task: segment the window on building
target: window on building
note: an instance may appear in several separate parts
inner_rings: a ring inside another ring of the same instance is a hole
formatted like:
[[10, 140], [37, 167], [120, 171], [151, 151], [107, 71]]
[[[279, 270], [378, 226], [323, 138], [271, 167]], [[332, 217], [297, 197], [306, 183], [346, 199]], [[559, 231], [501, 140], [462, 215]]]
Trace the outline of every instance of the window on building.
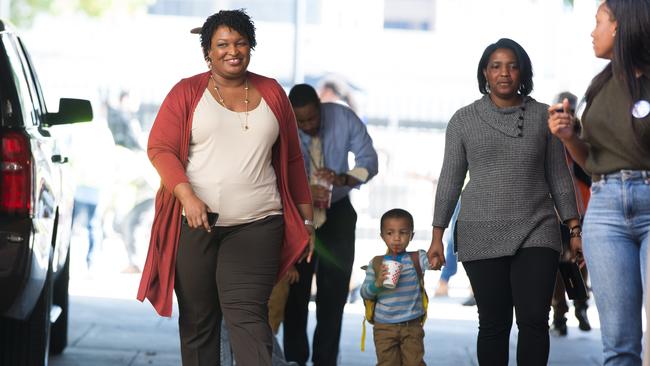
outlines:
[[[221, 9], [237, 9], [244, 8], [254, 21], [259, 21], [289, 23], [294, 22], [295, 16], [295, 12], [296, 0], [221, 0], [217, 1], [213, 0], [157, 0], [154, 4], [149, 7], [149, 13], [163, 15], [172, 15], [205, 17], [216, 12]], [[321, 0], [301, 0], [305, 2], [306, 14], [306, 22], [309, 24], [315, 24], [320, 23], [321, 13]]]
[[384, 28], [420, 30], [435, 30], [435, 0], [384, 0]]

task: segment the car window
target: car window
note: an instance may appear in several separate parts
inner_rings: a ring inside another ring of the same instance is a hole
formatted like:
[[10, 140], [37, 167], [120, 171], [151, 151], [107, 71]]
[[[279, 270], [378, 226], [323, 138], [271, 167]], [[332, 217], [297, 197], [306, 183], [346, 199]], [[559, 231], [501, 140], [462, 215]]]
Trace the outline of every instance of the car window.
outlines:
[[14, 43], [8, 35], [4, 34], [2, 37], [2, 43], [8, 59], [9, 61], [9, 70], [17, 91], [19, 101], [19, 105], [14, 105], [14, 109], [18, 108], [23, 120], [23, 125], [35, 125], [38, 121], [34, 112], [31, 94], [29, 90], [29, 85], [27, 81], [27, 75], [22, 66], [22, 60], [15, 47]]
[[22, 125], [22, 118], [20, 114], [18, 106], [19, 104], [18, 99], [13, 81], [8, 59], [7, 60], [3, 45], [0, 41], [0, 126], [7, 126]]
[[42, 94], [42, 90], [39, 83], [36, 73], [34, 71], [34, 67], [29, 53], [25, 47], [24, 44], [20, 38], [18, 38], [19, 52], [20, 55], [23, 60], [23, 63], [27, 77], [28, 84], [30, 88], [30, 92], [32, 96], [32, 100], [38, 117], [43, 116], [46, 111], [44, 99]]

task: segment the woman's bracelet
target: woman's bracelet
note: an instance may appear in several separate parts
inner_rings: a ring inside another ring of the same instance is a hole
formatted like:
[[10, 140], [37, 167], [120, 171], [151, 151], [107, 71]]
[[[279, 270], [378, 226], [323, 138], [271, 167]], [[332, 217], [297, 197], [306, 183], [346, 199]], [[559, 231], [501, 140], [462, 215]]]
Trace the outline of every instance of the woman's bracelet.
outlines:
[[577, 237], [581, 238], [582, 236], [582, 230], [581, 225], [575, 225], [569, 229], [570, 234], [570, 238], [574, 238]]

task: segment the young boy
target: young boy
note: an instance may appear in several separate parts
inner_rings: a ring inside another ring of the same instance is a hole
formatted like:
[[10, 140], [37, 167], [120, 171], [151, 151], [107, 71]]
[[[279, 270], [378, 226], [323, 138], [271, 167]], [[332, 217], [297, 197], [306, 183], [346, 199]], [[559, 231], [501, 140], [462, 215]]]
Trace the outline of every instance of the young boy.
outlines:
[[[388, 253], [397, 253], [396, 260], [400, 262], [402, 266], [397, 285], [394, 289], [388, 289], [382, 286], [387, 276], [387, 268], [383, 265], [379, 268], [374, 268], [372, 260], [368, 266], [365, 279], [360, 291], [362, 298], [376, 301], [374, 313], [374, 327], [373, 334], [378, 362], [378, 366], [384, 365], [389, 366], [401, 365], [406, 366], [416, 366], [425, 365], [423, 360], [424, 354], [423, 337], [424, 339], [423, 320], [425, 315], [418, 272], [413, 261], [411, 253], [405, 251], [413, 236], [414, 223], [412, 215], [404, 209], [393, 209], [386, 212], [381, 219], [381, 237], [388, 248]], [[425, 250], [418, 250], [416, 257], [422, 270], [430, 268]], [[379, 275], [375, 274], [380, 271]]]

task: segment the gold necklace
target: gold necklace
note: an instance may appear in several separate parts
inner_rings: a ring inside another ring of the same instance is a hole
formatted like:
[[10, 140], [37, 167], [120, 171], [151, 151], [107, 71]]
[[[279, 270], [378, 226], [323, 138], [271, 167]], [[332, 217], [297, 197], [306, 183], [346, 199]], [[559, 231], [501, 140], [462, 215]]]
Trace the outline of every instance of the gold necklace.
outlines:
[[[247, 77], [244, 84], [245, 94], [244, 105], [245, 103], [245, 118], [243, 123], [239, 112], [235, 112], [240, 122], [240, 125], [243, 131], [247, 131], [249, 129], [248, 120], [249, 113], [248, 106], [249, 101], [248, 97], [248, 93], [249, 87]], [[218, 96], [220, 104], [222, 104], [225, 108], [230, 109], [226, 105], [222, 96], [219, 88], [212, 74], [211, 78], [214, 84], [214, 88]]]

